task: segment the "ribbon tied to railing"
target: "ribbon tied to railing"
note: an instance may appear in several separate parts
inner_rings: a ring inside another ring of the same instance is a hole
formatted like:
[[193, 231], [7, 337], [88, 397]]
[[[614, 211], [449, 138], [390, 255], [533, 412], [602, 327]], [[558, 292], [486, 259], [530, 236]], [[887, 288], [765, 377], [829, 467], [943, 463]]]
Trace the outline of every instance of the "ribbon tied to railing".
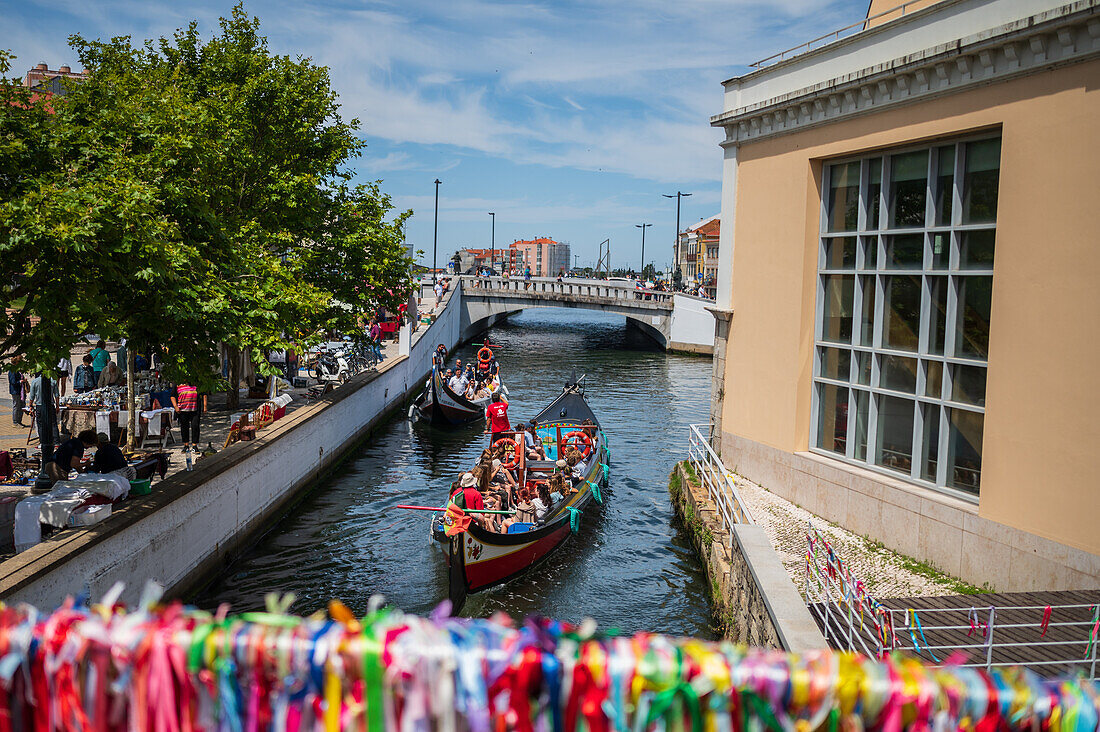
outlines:
[[[73, 600], [46, 616], [25, 605], [0, 607], [0, 732], [115, 732], [122, 729], [149, 732], [611, 732], [879, 732], [1084, 732], [1096, 729], [1100, 700], [1095, 684], [1079, 677], [1045, 680], [1024, 669], [928, 667], [912, 657], [890, 656], [880, 659], [824, 649], [797, 654], [646, 633], [632, 636], [598, 632], [592, 620], [577, 626], [540, 617], [517, 623], [500, 613], [487, 620], [449, 617], [446, 605], [426, 618], [401, 613], [373, 598], [363, 618], [334, 600], [327, 611], [303, 618], [288, 614], [292, 598], [268, 597], [266, 610], [234, 616], [148, 600], [130, 612], [115, 601], [93, 605]], [[927, 649], [917, 612], [910, 610], [907, 626]]]

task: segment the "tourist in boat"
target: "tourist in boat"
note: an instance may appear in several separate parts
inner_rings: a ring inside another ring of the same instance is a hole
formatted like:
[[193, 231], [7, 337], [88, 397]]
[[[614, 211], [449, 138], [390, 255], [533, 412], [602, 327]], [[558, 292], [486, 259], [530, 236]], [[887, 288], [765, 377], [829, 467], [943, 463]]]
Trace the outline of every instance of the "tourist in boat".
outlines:
[[451, 497], [454, 503], [461, 508], [473, 510], [484, 509], [484, 503], [482, 495], [477, 488], [477, 481], [473, 473], [468, 472], [463, 474], [459, 481], [459, 486], [453, 492]]
[[524, 487], [518, 491], [515, 504], [515, 513], [513, 519], [515, 523], [521, 523], [532, 524], [536, 523], [535, 509], [532, 500], [533, 492], [531, 488]]
[[446, 362], [447, 354], [447, 350], [444, 344], [440, 343], [433, 355], [433, 365], [441, 366]]
[[490, 473], [490, 481], [496, 483], [508, 486], [516, 485], [516, 481], [510, 470], [503, 467], [501, 459], [496, 458], [491, 462]]
[[467, 383], [464, 374], [461, 370], [456, 369], [454, 373], [450, 378], [448, 382], [448, 387], [454, 392], [458, 394], [462, 394], [466, 391]]
[[[502, 526], [502, 516], [498, 514], [476, 514], [475, 519], [485, 530], [496, 533], [500, 533], [504, 530]], [[494, 493], [485, 496], [485, 508], [488, 510], [502, 510], [501, 502], [498, 494]]]
[[494, 444], [500, 439], [504, 438], [511, 429], [511, 425], [507, 413], [507, 405], [499, 391], [492, 396], [492, 400], [486, 409], [486, 431], [491, 433], [490, 444]]
[[553, 503], [546, 483], [539, 482], [536, 487], [537, 495], [532, 499], [531, 504], [534, 509], [536, 521], [541, 522], [545, 519], [548, 514]]

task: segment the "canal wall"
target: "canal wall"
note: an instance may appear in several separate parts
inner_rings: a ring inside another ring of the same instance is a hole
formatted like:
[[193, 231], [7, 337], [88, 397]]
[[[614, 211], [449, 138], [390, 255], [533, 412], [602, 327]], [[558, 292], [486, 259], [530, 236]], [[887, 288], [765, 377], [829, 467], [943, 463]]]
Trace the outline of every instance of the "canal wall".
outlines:
[[[254, 441], [237, 443], [197, 463], [194, 471], [178, 473], [156, 484], [150, 497], [130, 500], [103, 523], [81, 530], [68, 530], [0, 564], [0, 598], [6, 602], [25, 601], [42, 608], [54, 608], [68, 595], [88, 590], [94, 598], [103, 595], [117, 580], [127, 584], [122, 600], [135, 604], [147, 579], [164, 584], [170, 596], [185, 596], [227, 568], [246, 548], [273, 525], [305, 491], [330, 472], [394, 410], [406, 408], [408, 398], [420, 390], [430, 372], [432, 351], [439, 342], [450, 349], [477, 333], [462, 319], [461, 284], [444, 297], [444, 306], [429, 327], [414, 334], [401, 334], [403, 354], [368, 372], [357, 375], [315, 403], [301, 407], [259, 434]], [[490, 324], [506, 314], [491, 317]]]
[[739, 643], [782, 649], [789, 652], [799, 652], [828, 647], [826, 642], [763, 529], [755, 525], [739, 524], [734, 526], [731, 541], [706, 493], [680, 462], [670, 477], [669, 491], [675, 513], [686, 529], [708, 576], [716, 617], [723, 626], [725, 638]]

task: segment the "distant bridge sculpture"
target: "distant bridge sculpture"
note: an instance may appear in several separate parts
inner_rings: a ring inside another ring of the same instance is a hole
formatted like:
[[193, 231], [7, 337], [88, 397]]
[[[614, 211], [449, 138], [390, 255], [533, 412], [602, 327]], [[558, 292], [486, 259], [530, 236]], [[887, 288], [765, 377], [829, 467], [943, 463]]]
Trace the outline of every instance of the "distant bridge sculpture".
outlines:
[[622, 315], [667, 350], [706, 354], [712, 354], [714, 346], [714, 320], [707, 308], [712, 305], [712, 301], [682, 294], [637, 288], [633, 283], [588, 279], [565, 279], [561, 282], [546, 278], [534, 278], [528, 281], [518, 278], [461, 276], [464, 330], [476, 329], [480, 323], [498, 318], [503, 315], [537, 307], [559, 307], [585, 309]]

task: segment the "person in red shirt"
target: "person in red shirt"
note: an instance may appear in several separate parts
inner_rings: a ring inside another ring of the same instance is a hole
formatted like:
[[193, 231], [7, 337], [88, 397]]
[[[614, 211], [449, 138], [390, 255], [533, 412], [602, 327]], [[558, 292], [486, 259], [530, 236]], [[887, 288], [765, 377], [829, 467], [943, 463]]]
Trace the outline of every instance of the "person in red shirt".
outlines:
[[454, 489], [451, 496], [455, 503], [464, 509], [479, 510], [484, 508], [483, 498], [477, 487], [477, 482], [475, 476], [471, 473], [467, 472], [461, 477], [458, 487]]
[[511, 426], [508, 418], [507, 409], [507, 403], [503, 401], [500, 391], [497, 391], [493, 396], [491, 402], [486, 409], [486, 431], [491, 432], [491, 439], [490, 444], [494, 444], [497, 440], [507, 436], [505, 433], [511, 432]]

